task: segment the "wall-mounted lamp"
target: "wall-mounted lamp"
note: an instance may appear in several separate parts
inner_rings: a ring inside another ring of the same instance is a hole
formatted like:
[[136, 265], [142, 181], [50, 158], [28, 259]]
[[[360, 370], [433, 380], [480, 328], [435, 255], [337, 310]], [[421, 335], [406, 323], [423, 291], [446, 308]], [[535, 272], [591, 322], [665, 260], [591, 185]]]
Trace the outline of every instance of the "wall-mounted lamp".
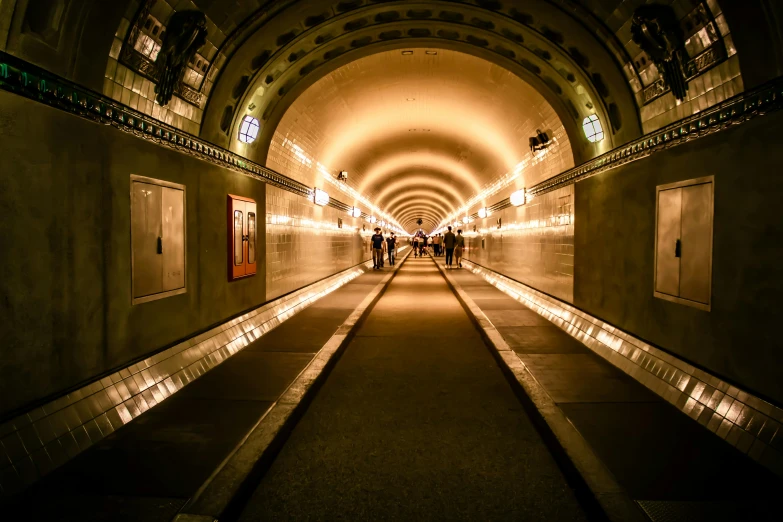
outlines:
[[595, 143], [604, 139], [604, 132], [600, 121], [597, 116], [598, 115], [593, 114], [583, 119], [583, 129], [586, 137], [590, 142]]
[[371, 216], [369, 220], [372, 224], [376, 223], [377, 220], [375, 216]]
[[317, 188], [315, 189], [314, 200], [315, 204], [320, 206], [324, 206], [328, 204], [330, 199], [329, 195], [324, 191]]
[[361, 217], [361, 210], [357, 207], [353, 207], [352, 211], [351, 213], [352, 217], [357, 218]]
[[487, 217], [488, 213], [487, 214], [487, 209], [484, 207], [478, 209], [478, 216], [483, 219]]
[[514, 206], [518, 206], [526, 204], [526, 191], [527, 190], [523, 189], [518, 191], [513, 192], [510, 196], [510, 203]]

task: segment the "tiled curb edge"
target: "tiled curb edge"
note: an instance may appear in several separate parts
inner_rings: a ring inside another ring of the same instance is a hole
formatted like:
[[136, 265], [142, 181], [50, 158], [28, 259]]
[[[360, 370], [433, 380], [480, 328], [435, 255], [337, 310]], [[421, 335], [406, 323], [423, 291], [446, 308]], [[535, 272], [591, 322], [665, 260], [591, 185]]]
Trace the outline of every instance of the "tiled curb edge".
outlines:
[[510, 347], [483, 312], [443, 267], [433, 260], [441, 273], [450, 285], [465, 309], [476, 323], [485, 340], [492, 349], [501, 367], [520, 387], [546, 424], [560, 449], [584, 482], [605, 516], [612, 522], [647, 522], [648, 520], [636, 504], [626, 493], [587, 442], [571, 423], [545, 390], [528, 371], [523, 362]]
[[783, 409], [772, 404], [633, 336], [566, 303], [479, 265], [462, 260], [466, 267], [508, 295], [524, 304], [582, 343], [588, 348], [674, 406], [707, 429], [779, 476], [783, 476]]
[[220, 519], [238, 514], [247, 495], [251, 494], [254, 487], [253, 477], [258, 477], [271, 462], [311, 400], [346, 346], [352, 338], [358, 326], [370, 312], [412, 251], [408, 251], [397, 263], [394, 269], [383, 278], [350, 315], [274, 404], [267, 410], [259, 421], [221, 465], [174, 518], [174, 522], [216, 522]]
[[4, 500], [21, 491], [192, 382], [314, 302], [363, 274], [370, 268], [372, 261], [367, 261], [279, 298], [245, 314], [152, 356], [59, 397], [0, 425], [0, 500]]

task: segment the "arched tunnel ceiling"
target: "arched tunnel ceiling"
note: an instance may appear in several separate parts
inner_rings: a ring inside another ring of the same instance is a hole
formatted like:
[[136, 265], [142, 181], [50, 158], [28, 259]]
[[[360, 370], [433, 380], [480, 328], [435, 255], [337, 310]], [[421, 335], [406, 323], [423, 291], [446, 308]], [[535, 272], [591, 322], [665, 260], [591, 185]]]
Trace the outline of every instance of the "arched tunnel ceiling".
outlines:
[[[332, 176], [341, 170], [349, 171], [349, 183], [407, 228], [420, 217], [432, 228], [482, 189], [507, 173], [531, 155], [528, 141], [538, 128], [546, 131], [557, 140], [547, 153], [556, 172], [574, 165], [569, 140], [559, 118], [551, 106], [536, 89], [509, 71], [481, 58], [450, 50], [425, 48], [381, 52], [354, 61], [327, 74], [298, 97], [285, 114], [276, 130], [267, 163], [271, 167], [317, 186], [322, 183], [312, 165], [318, 162], [327, 167]], [[540, 170], [523, 171], [521, 182], [532, 184]], [[294, 148], [311, 159], [313, 163], [291, 161]], [[259, 149], [249, 148], [246, 152], [253, 160]]]
[[280, 2], [246, 20], [223, 50], [229, 57], [212, 91], [202, 124], [202, 136], [216, 143], [230, 145], [242, 119], [250, 106], [263, 123], [260, 140], [263, 149], [270, 141], [272, 132], [293, 100], [324, 74], [359, 58], [392, 48], [431, 46], [457, 50], [485, 58], [517, 74], [536, 87], [559, 114], [572, 141], [584, 117], [595, 112], [606, 122], [607, 138], [600, 146], [578, 143], [574, 151], [579, 162], [637, 136], [640, 132], [638, 109], [628, 81], [636, 74], [632, 67], [624, 71], [623, 64], [630, 62], [627, 52], [588, 10], [573, 0], [484, 1], [431, 1], [367, 0], [345, 1], [313, 0], [306, 2]]

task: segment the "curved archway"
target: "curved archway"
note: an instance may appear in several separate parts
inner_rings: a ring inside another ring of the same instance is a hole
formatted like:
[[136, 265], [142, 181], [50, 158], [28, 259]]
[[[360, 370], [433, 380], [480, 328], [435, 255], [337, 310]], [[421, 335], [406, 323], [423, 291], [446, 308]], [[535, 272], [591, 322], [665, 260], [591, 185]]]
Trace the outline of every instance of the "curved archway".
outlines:
[[[236, 109], [253, 105], [262, 108], [262, 119], [274, 128], [294, 98], [320, 77], [351, 61], [383, 50], [424, 45], [459, 50], [483, 57], [517, 73], [543, 93], [564, 120], [568, 113], [575, 122], [588, 112], [597, 112], [607, 123], [611, 142], [622, 142], [639, 134], [638, 113], [634, 99], [622, 70], [622, 64], [628, 61], [621, 46], [608, 46], [596, 34], [612, 39], [598, 25], [591, 31], [585, 25], [594, 21], [584, 15], [579, 19], [544, 1], [531, 2], [523, 13], [512, 5], [479, 5], [449, 2], [406, 2], [394, 1], [345, 3], [335, 6], [330, 1], [311, 2], [306, 10], [283, 9], [273, 15], [278, 27], [263, 34], [257, 28], [245, 30], [246, 40], [235, 48], [234, 56], [215, 87], [202, 128], [203, 136], [213, 140], [226, 140], [233, 132], [232, 124], [242, 111]], [[578, 161], [596, 154], [587, 147], [576, 151]], [[566, 125], [568, 133], [575, 130]]]

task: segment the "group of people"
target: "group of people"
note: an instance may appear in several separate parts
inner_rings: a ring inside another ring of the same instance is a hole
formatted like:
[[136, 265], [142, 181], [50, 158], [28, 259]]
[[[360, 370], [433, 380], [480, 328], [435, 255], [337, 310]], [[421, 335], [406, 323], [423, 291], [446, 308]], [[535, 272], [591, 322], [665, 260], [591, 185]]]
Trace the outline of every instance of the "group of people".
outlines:
[[395, 234], [392, 232], [388, 238], [384, 238], [380, 227], [376, 227], [374, 230], [375, 234], [371, 238], [371, 244], [373, 259], [373, 269], [378, 270], [382, 269], [384, 265], [384, 254], [388, 255], [388, 260], [391, 266], [395, 266], [396, 246], [397, 240]]
[[430, 237], [423, 235], [417, 235], [412, 238], [411, 242], [415, 258], [429, 253], [428, 246], [432, 247], [434, 256], [445, 256], [445, 263], [447, 268], [451, 268], [455, 257], [458, 267], [462, 268], [461, 261], [465, 246], [465, 239], [462, 233], [462, 229], [458, 230], [456, 236], [452, 231], [452, 227], [449, 225], [448, 230], [445, 234], [440, 234]]
[[[460, 269], [465, 246], [465, 239], [462, 234], [462, 230], [458, 230], [456, 236], [453, 232], [450, 225], [446, 234], [438, 234], [430, 238], [423, 234], [414, 236], [411, 240], [411, 246], [413, 247], [414, 257], [429, 255], [428, 245], [432, 247], [434, 256], [445, 256], [445, 264], [447, 268], [452, 268], [455, 257], [456, 263]], [[397, 239], [394, 233], [390, 234], [388, 238], [384, 238], [380, 226], [374, 229], [375, 234], [370, 238], [373, 260], [373, 270], [381, 270], [384, 266], [384, 258], [386, 255], [391, 266], [395, 266]]]

